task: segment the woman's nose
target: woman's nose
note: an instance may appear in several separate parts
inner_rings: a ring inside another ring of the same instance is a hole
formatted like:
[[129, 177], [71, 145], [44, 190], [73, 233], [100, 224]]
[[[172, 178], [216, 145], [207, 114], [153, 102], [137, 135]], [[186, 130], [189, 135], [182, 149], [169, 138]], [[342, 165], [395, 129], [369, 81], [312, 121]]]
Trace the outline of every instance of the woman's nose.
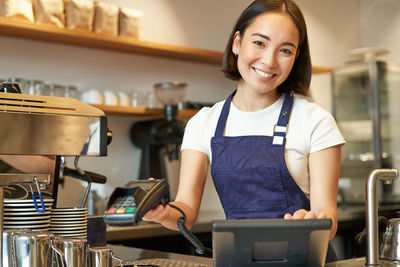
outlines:
[[277, 60], [275, 52], [270, 50], [271, 51], [266, 51], [263, 57], [263, 60], [266, 65], [270, 67], [275, 67], [277, 63]]

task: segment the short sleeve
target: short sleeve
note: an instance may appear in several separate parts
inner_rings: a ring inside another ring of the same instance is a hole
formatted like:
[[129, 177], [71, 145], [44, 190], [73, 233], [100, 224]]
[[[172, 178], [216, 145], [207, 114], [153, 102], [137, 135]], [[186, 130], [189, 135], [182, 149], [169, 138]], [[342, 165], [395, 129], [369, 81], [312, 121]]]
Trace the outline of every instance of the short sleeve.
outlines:
[[206, 109], [208, 108], [203, 108], [195, 115], [190, 119], [186, 125], [183, 139], [181, 147], [181, 151], [187, 149], [196, 150], [208, 154], [208, 147], [206, 142], [205, 144], [206, 139], [204, 135], [205, 134], [204, 129], [206, 124], [205, 121]]
[[335, 120], [331, 114], [327, 111], [318, 106], [314, 108], [310, 109], [308, 113], [308, 117], [307, 121], [309, 122], [310, 140], [311, 147], [310, 148], [310, 153], [318, 151], [334, 146], [338, 145], [345, 144], [345, 141], [337, 125]]

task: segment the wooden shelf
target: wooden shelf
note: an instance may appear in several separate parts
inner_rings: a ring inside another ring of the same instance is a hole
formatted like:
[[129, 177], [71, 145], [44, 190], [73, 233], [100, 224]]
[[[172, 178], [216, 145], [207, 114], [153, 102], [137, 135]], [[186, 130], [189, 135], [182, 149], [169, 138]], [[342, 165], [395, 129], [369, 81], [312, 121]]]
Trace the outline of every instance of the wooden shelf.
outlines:
[[[117, 106], [96, 105], [92, 105], [102, 110], [107, 114], [105, 115], [118, 115], [141, 116], [154, 117], [159, 118], [164, 117], [164, 110], [162, 109], [151, 109], [144, 106], [131, 107]], [[181, 109], [183, 110], [179, 110], [177, 118], [181, 120], [187, 120], [197, 113], [198, 110], [188, 109]]]
[[[31, 23], [26, 21], [0, 17], [0, 35], [3, 35], [55, 43], [58, 43], [77, 46], [114, 51], [132, 53], [173, 59], [217, 65], [222, 65], [223, 53], [215, 51], [163, 44], [148, 42], [126, 37], [120, 37], [103, 35], [92, 32], [79, 30], [71, 30], [51, 25], [35, 23]], [[332, 72], [333, 69], [321, 67], [313, 67], [313, 73]]]
[[71, 30], [51, 25], [32, 23], [26, 21], [9, 19], [0, 17], [0, 34], [10, 36], [36, 40], [93, 48], [148, 55], [188, 61], [205, 63], [219, 65], [222, 63], [222, 53], [213, 51], [163, 44], [159, 44], [137, 40], [133, 38], [125, 37], [120, 37], [103, 35], [92, 32], [80, 30]]
[[333, 69], [331, 68], [323, 67], [313, 66], [312, 68], [312, 72], [313, 74], [326, 73], [332, 73], [333, 71]]

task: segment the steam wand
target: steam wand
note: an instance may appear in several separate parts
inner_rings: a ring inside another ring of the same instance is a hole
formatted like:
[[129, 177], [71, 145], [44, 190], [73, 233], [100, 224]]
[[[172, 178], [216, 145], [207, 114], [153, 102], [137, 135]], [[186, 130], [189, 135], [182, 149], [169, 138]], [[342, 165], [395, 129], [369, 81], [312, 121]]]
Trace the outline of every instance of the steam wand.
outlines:
[[89, 174], [88, 174], [82, 169], [78, 166], [78, 163], [80, 156], [76, 156], [74, 160], [74, 166], [81, 176], [85, 178], [88, 184], [87, 185], [84, 196], [81, 203], [81, 208], [83, 208], [85, 207], [87, 203], [88, 197], [91, 187], [92, 180]]

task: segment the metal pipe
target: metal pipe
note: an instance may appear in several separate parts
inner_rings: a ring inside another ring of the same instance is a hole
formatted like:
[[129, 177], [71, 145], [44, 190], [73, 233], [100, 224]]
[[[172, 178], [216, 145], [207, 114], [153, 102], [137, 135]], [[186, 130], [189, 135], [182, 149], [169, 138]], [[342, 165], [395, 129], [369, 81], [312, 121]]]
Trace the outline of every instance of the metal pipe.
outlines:
[[381, 133], [381, 122], [380, 101], [379, 97], [378, 78], [378, 68], [377, 64], [378, 64], [375, 60], [371, 60], [369, 64], [370, 84], [372, 93], [372, 110], [373, 134], [374, 156], [375, 168], [379, 168], [382, 167], [382, 154]]
[[374, 169], [370, 174], [367, 181], [366, 186], [366, 218], [367, 240], [367, 248], [366, 265], [379, 265], [378, 236], [378, 209], [377, 186], [377, 181], [382, 180], [386, 182], [390, 182], [398, 178], [398, 171], [394, 169]]

